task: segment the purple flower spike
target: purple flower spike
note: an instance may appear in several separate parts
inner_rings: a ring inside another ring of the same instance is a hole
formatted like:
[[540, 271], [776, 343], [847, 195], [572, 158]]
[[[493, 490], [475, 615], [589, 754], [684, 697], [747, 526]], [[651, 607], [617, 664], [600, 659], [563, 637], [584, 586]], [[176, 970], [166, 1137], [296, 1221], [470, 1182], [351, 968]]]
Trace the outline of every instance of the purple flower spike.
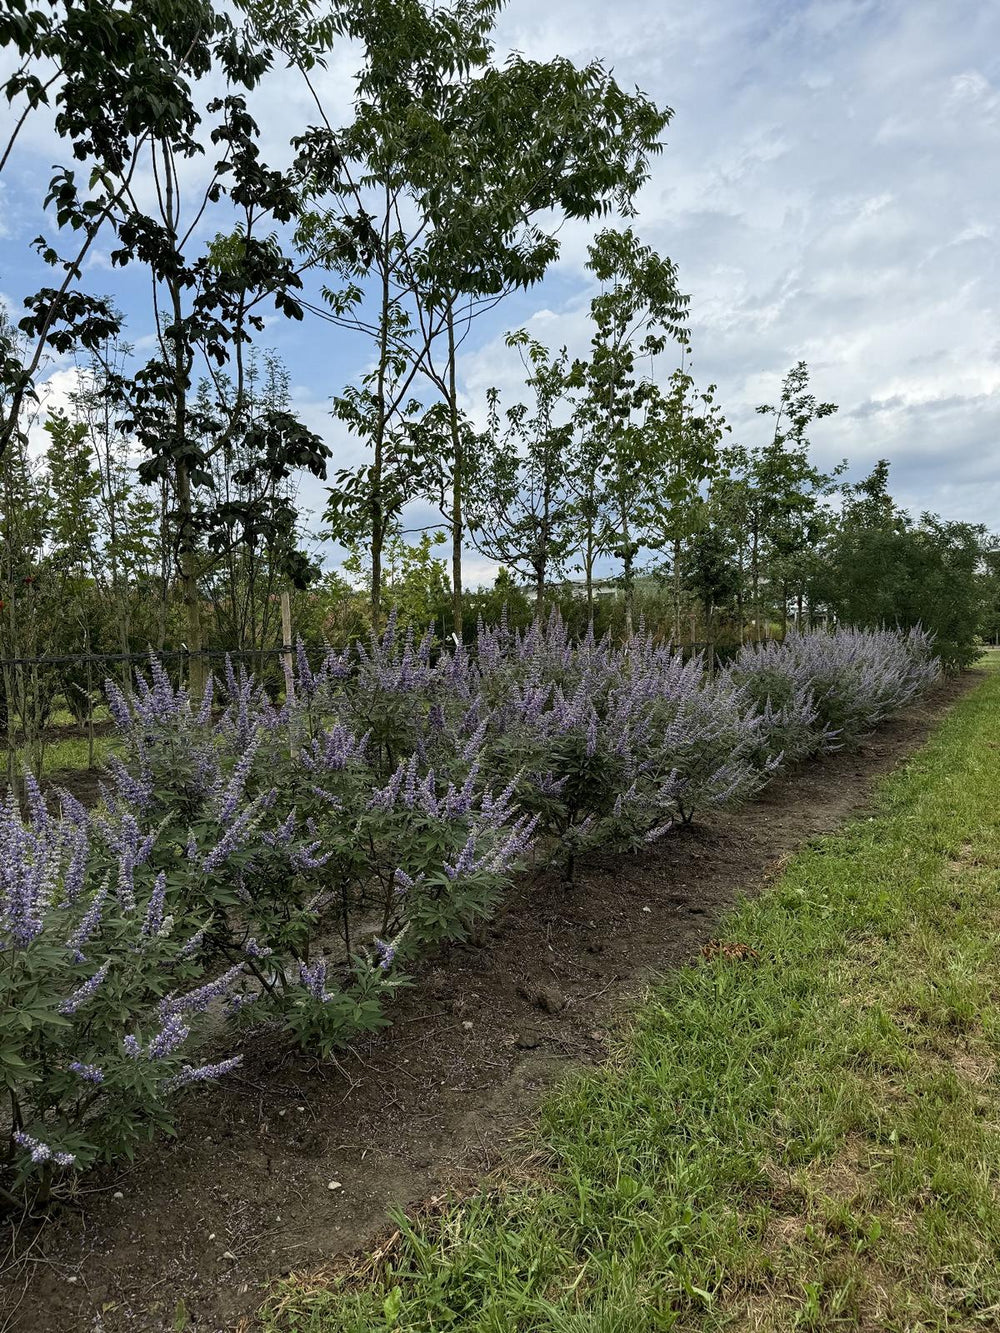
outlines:
[[68, 1068], [84, 1081], [99, 1085], [104, 1082], [104, 1071], [95, 1064], [72, 1061]]
[[71, 995], [62, 1001], [59, 1006], [60, 1015], [68, 1016], [75, 1014], [77, 1010], [89, 1001], [103, 982], [110, 968], [110, 960], [106, 960], [95, 974], [85, 982]]

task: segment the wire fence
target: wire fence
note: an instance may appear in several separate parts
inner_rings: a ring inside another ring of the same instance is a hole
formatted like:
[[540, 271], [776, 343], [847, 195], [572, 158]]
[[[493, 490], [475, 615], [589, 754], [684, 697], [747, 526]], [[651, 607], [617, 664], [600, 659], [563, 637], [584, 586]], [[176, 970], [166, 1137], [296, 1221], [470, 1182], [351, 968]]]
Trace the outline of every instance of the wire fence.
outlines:
[[[151, 644], [143, 651], [0, 655], [0, 785], [22, 796], [24, 774], [29, 771], [38, 779], [66, 769], [93, 772], [101, 767], [107, 745], [105, 734], [113, 729], [106, 707], [105, 682], [110, 679], [127, 689], [134, 684], [134, 674], [155, 661], [162, 665], [177, 683], [200, 686], [212, 667], [226, 660], [250, 667], [277, 694], [288, 689], [295, 646], [290, 641], [271, 646], [190, 649], [186, 646], [155, 648]], [[309, 653], [329, 651], [323, 645]], [[200, 674], [194, 664], [203, 663]]]
[[208, 649], [190, 650], [186, 648], [161, 650], [150, 647], [145, 652], [129, 653], [93, 653], [0, 658], [0, 671], [7, 667], [30, 666], [85, 665], [96, 663], [149, 662], [152, 657], [159, 661], [179, 659], [216, 659], [255, 658], [286, 655], [295, 651], [294, 645], [285, 644], [275, 647], [261, 647], [249, 649]]

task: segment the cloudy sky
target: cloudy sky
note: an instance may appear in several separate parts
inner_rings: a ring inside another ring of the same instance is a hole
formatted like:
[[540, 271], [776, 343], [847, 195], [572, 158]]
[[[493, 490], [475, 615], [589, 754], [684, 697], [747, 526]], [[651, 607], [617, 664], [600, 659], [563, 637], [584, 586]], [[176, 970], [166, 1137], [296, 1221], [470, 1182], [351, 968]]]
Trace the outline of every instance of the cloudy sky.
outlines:
[[[809, 362], [817, 395], [840, 404], [838, 416], [817, 425], [812, 438], [819, 463], [847, 458], [856, 477], [882, 456], [891, 460], [894, 492], [907, 507], [1000, 526], [1000, 263], [996, 254], [1000, 198], [1000, 3], [980, 0], [646, 0], [511, 0], [499, 23], [497, 47], [540, 58], [604, 59], [624, 85], [635, 84], [674, 111], [665, 150], [639, 200], [638, 232], [679, 266], [682, 289], [690, 293], [695, 375], [715, 383], [735, 437], [752, 443], [765, 424], [752, 407], [776, 398], [783, 373], [800, 358]], [[509, 302], [472, 340], [462, 369], [468, 405], [475, 410], [490, 383], [515, 393], [519, 367], [502, 342], [503, 330], [524, 324], [547, 343], [584, 351], [590, 286], [583, 265], [588, 234], [583, 227], [564, 230], [562, 257], [542, 287]], [[364, 369], [369, 349], [326, 328], [274, 326], [271, 337], [291, 368], [297, 403], [310, 423], [335, 445], [341, 466], [357, 455], [328, 416], [329, 397]], [[0, 203], [0, 291], [15, 309], [32, 280], [26, 245], [39, 229], [38, 184], [47, 177], [53, 146], [42, 131], [28, 141]], [[290, 85], [269, 91], [264, 136], [279, 145], [309, 116], [305, 94]], [[90, 287], [112, 290], [141, 323], [142, 294], [116, 275], [91, 273]], [[345, 51], [328, 72], [328, 100], [344, 99], [352, 53]]]

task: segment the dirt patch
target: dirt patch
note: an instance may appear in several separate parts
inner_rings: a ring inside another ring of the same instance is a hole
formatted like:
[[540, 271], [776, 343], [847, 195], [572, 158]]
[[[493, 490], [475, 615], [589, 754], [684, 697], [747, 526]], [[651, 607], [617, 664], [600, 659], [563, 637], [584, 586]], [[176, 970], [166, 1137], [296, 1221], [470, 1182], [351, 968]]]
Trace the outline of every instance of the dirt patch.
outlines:
[[477, 945], [453, 946], [430, 963], [395, 1007], [393, 1027], [324, 1064], [264, 1043], [250, 1048], [239, 1076], [186, 1102], [176, 1141], [156, 1143], [128, 1170], [85, 1178], [78, 1197], [38, 1229], [21, 1228], [10, 1242], [0, 1294], [0, 1329], [33, 1333], [150, 1333], [182, 1326], [191, 1333], [217, 1333], [257, 1306], [265, 1283], [289, 1271], [316, 1267], [357, 1249], [384, 1226], [388, 1210], [437, 1195], [495, 1166], [541, 1096], [568, 1067], [601, 1062], [614, 1016], [652, 973], [684, 963], [713, 940], [713, 924], [738, 893], [757, 890], [797, 847], [833, 829], [864, 803], [874, 780], [908, 755], [977, 676], [946, 683], [928, 702], [887, 726], [861, 748], [797, 769], [775, 782], [751, 805], [679, 833], [639, 856], [592, 856], [569, 893], [551, 876], [524, 877]]

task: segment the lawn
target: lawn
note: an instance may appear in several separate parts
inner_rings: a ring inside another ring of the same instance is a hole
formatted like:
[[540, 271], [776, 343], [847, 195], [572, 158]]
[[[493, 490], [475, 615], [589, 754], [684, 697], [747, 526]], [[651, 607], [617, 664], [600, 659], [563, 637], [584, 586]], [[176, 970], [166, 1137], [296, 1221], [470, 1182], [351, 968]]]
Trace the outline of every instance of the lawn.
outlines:
[[997, 1078], [1000, 827], [1000, 673], [989, 669], [925, 747], [881, 786], [867, 816], [796, 854], [764, 896], [741, 903], [717, 928], [726, 947], [661, 980], [624, 1031], [613, 1060], [551, 1096], [531, 1138], [481, 1192], [417, 1220], [396, 1219], [400, 1233], [374, 1265], [365, 1256], [334, 1280], [299, 1277], [277, 1289], [261, 1317], [269, 1333], [361, 1333], [366, 1330], [564, 1333], [637, 1333], [641, 1330], [971, 1330], [1000, 1324], [1000, 1089]]

